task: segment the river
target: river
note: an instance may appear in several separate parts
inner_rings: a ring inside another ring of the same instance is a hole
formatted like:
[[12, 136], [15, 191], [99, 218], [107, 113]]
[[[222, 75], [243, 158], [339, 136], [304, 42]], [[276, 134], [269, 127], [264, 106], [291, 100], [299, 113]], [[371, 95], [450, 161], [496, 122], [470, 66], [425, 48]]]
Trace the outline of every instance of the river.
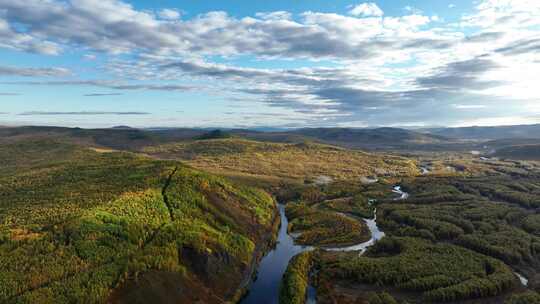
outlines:
[[257, 277], [251, 286], [248, 295], [240, 302], [243, 304], [273, 304], [278, 303], [279, 297], [279, 289], [282, 277], [286, 270], [290, 259], [296, 255], [304, 251], [313, 249], [313, 247], [295, 245], [293, 237], [287, 233], [288, 221], [285, 215], [285, 207], [282, 203], [278, 205], [281, 221], [281, 225], [278, 236], [276, 247], [263, 258], [259, 265]]
[[526, 287], [528, 286], [528, 279], [526, 278], [522, 275], [516, 272], [514, 272], [515, 274], [519, 279], [522, 285]]
[[366, 251], [368, 247], [372, 246], [377, 241], [384, 237], [386, 235], [378, 227], [376, 221], [377, 216], [376, 213], [376, 208], [374, 214], [374, 219], [363, 219], [368, 227], [371, 234], [371, 239], [365, 242], [358, 244], [346, 247], [324, 248], [325, 250], [332, 251], [360, 251], [360, 254], [362, 254]]
[[393, 199], [396, 200], [404, 200], [408, 198], [409, 196], [409, 194], [408, 193], [403, 191], [401, 187], [402, 186], [397, 185], [395, 187], [394, 185], [392, 192], [393, 192], [400, 195], [400, 197]]
[[[279, 303], [279, 289], [282, 277], [285, 272], [291, 258], [300, 253], [305, 251], [315, 249], [311, 246], [303, 246], [295, 245], [293, 237], [287, 233], [288, 220], [285, 214], [285, 207], [282, 203], [278, 206], [281, 219], [281, 226], [278, 235], [276, 247], [263, 258], [259, 265], [256, 279], [251, 286], [249, 292], [240, 304], [274, 304]], [[336, 251], [359, 251], [361, 255], [371, 246], [385, 235], [378, 227], [376, 222], [377, 216], [375, 208], [374, 219], [363, 219], [368, 227], [371, 234], [371, 239], [365, 242], [351, 246], [346, 247], [324, 248], [325, 250]], [[307, 304], [316, 304], [316, 291], [313, 286], [309, 286], [307, 292]], [[402, 200], [408, 198], [408, 193], [402, 191], [401, 186], [394, 186], [392, 192], [401, 195], [394, 200]]]

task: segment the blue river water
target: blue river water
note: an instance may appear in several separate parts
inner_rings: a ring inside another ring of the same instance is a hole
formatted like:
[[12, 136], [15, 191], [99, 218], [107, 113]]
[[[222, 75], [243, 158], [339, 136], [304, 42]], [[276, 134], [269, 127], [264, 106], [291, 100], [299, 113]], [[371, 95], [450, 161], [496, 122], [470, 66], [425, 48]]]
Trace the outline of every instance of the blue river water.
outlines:
[[259, 265], [257, 277], [256, 281], [250, 286], [250, 291], [247, 295], [241, 302], [243, 304], [276, 304], [279, 300], [279, 289], [282, 277], [285, 272], [291, 258], [304, 251], [312, 249], [312, 247], [295, 245], [293, 237], [287, 233], [288, 221], [285, 215], [285, 205], [279, 204], [279, 209], [281, 220], [281, 225], [278, 236], [276, 248], [271, 251], [264, 257]]
[[[293, 237], [287, 233], [288, 221], [285, 212], [285, 207], [282, 203], [278, 206], [281, 219], [281, 225], [278, 236], [276, 247], [265, 256], [259, 265], [257, 277], [251, 286], [247, 295], [241, 302], [241, 304], [275, 304], [279, 303], [279, 290], [282, 277], [285, 272], [289, 262], [295, 255], [305, 251], [314, 249], [315, 247], [295, 245]], [[384, 237], [384, 232], [380, 231], [376, 223], [376, 209], [374, 219], [364, 219], [371, 233], [371, 239], [365, 242], [351, 246], [334, 248], [324, 248], [325, 250], [338, 251], [358, 251], [362, 254], [370, 246], [380, 239]], [[309, 285], [307, 292], [307, 304], [316, 304], [316, 289]], [[402, 191], [401, 186], [394, 186], [392, 192], [401, 195], [394, 200], [403, 200], [408, 198], [408, 193]]]

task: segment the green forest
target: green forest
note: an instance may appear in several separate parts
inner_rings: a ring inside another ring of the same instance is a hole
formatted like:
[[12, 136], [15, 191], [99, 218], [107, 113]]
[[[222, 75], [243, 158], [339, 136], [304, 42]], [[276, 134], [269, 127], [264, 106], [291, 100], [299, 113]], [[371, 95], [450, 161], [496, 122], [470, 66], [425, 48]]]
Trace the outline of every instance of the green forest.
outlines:
[[[128, 304], [129, 298], [123, 297], [127, 289], [136, 289], [137, 278], [153, 273], [165, 273], [176, 274], [170, 278], [192, 289], [192, 293], [182, 295], [185, 301], [201, 300], [221, 303], [223, 296], [235, 299], [244, 279], [263, 250], [274, 227], [275, 215], [275, 203], [269, 195], [260, 190], [233, 184], [221, 178], [198, 171], [176, 162], [152, 160], [146, 157], [124, 152], [100, 153], [68, 144], [46, 141], [36, 141], [3, 145], [0, 151], [7, 161], [2, 163], [2, 174], [0, 181], [0, 303], [98, 303], [108, 301]], [[152, 298], [154, 290], [142, 290], [136, 292], [141, 297]], [[208, 292], [208, 286], [212, 286], [212, 292]]]
[[[361, 185], [345, 182], [316, 187], [307, 185], [291, 190], [291, 197], [298, 202], [287, 204], [288, 217], [293, 220], [290, 224], [294, 232], [297, 225], [302, 233], [298, 239], [300, 243], [318, 245], [317, 239], [307, 240], [301, 236], [307, 232], [319, 233], [325, 226], [318, 213], [322, 212], [327, 217], [338, 211], [340, 216], [349, 215], [348, 219], [354, 219], [354, 215], [370, 218], [371, 213], [376, 207], [378, 227], [387, 235], [359, 257], [359, 252], [337, 252], [317, 251], [313, 258], [310, 283], [317, 287], [317, 303], [388, 303], [429, 303], [471, 301], [475, 303], [538, 303], [539, 295], [533, 291], [527, 291], [517, 278], [516, 271], [530, 279], [527, 286], [535, 288], [540, 259], [539, 218], [536, 213], [534, 201], [540, 200], [540, 177], [529, 174], [517, 177], [503, 175], [470, 177], [457, 176], [445, 176], [406, 177], [398, 181], [402, 189], [411, 195], [405, 200], [397, 200], [381, 187], [390, 188], [392, 184], [383, 181], [376, 185]], [[340, 225], [333, 222], [329, 226], [335, 231], [340, 231]], [[286, 287], [290, 280], [286, 274], [283, 283]]]
[[[280, 280], [279, 304], [305, 303], [308, 289], [316, 292], [317, 303], [415, 304], [426, 303], [502, 304], [539, 303], [540, 235], [540, 175], [513, 162], [482, 162], [456, 157], [443, 160], [394, 156], [386, 160], [383, 156], [312, 143], [292, 144], [261, 142], [233, 137], [201, 138], [170, 144], [151, 145], [140, 149], [148, 153], [93, 145], [70, 138], [42, 136], [20, 138], [18, 134], [0, 145], [0, 303], [146, 303], [150, 301], [188, 303], [240, 303], [256, 278], [259, 263], [275, 246], [280, 219], [276, 203], [285, 204], [286, 230], [296, 245], [312, 246], [315, 250], [305, 251], [291, 259]], [[367, 220], [375, 220], [384, 237], [362, 253], [355, 251], [328, 251], [369, 241], [373, 236]], [[432, 166], [463, 167], [462, 171], [434, 171], [424, 175], [414, 168], [422, 162]], [[404, 200], [392, 190], [397, 184], [409, 195]], [[243, 164], [230, 174], [219, 174], [221, 169]], [[324, 164], [315, 168], [309, 164], [324, 160]], [[517, 273], [527, 279], [527, 286], [521, 283]], [[267, 158], [272, 165], [259, 166]], [[357, 168], [348, 171], [346, 161]], [[393, 171], [395, 165], [403, 168]]]

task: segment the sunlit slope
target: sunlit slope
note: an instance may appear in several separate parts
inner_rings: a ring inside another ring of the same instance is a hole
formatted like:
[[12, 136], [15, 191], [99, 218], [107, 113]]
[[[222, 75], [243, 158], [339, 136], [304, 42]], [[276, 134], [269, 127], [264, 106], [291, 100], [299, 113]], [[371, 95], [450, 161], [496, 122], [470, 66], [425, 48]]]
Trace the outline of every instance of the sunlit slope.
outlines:
[[101, 153], [71, 145], [44, 140], [31, 141], [2, 145], [0, 154], [11, 157], [0, 164], [0, 172], [9, 169], [10, 174], [0, 174], [0, 281], [0, 303], [133, 303], [133, 296], [139, 300], [178, 299], [177, 303], [192, 303], [198, 299], [206, 303], [221, 303], [236, 296], [236, 292], [250, 272], [253, 260], [260, 252], [273, 225], [275, 207], [272, 198], [262, 191], [233, 184], [225, 180], [187, 167], [175, 162], [154, 160], [129, 153]]
[[233, 138], [229, 139], [202, 140], [177, 143], [145, 148], [144, 152], [161, 158], [185, 160], [194, 167], [217, 172], [232, 172], [256, 175], [305, 179], [315, 179], [322, 175], [328, 176], [334, 179], [353, 179], [368, 175], [389, 176], [415, 175], [419, 172], [413, 161], [400, 157], [366, 153], [327, 145], [308, 143], [291, 144], [262, 142]]

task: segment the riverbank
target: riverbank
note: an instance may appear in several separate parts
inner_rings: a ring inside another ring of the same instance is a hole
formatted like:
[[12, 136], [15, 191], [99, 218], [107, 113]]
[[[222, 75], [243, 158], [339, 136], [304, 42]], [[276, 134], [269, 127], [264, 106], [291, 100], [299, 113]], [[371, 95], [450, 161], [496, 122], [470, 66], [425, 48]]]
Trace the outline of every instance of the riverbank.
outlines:
[[[369, 247], [373, 245], [386, 235], [381, 231], [377, 225], [377, 219], [376, 208], [374, 208], [373, 218], [364, 218], [352, 217], [344, 214], [339, 216], [345, 216], [351, 220], [360, 221], [367, 227], [370, 237], [362, 242], [349, 246], [339, 246], [335, 247], [327, 246], [318, 247], [297, 245], [294, 237], [288, 232], [289, 220], [285, 211], [285, 205], [280, 204], [278, 207], [281, 220], [281, 224], [277, 239], [276, 247], [272, 250], [261, 260], [256, 278], [251, 286], [249, 291], [245, 297], [241, 300], [240, 304], [275, 304], [279, 302], [280, 287], [290, 261], [297, 255], [317, 248], [328, 251], [358, 251], [360, 255]], [[316, 303], [316, 289], [309, 285], [309, 269], [301, 274], [296, 274], [289, 277], [293, 280], [301, 278], [304, 283], [300, 282], [289, 282], [289, 286], [294, 285], [301, 285], [302, 290], [298, 290], [303, 297], [308, 296], [310, 303]], [[403, 192], [399, 186], [394, 186], [391, 191], [400, 195], [396, 200], [406, 199], [409, 193]], [[375, 202], [371, 199], [367, 199], [369, 206]], [[286, 293], [293, 298], [297, 298], [289, 293]]]
[[239, 302], [242, 304], [276, 304], [279, 300], [279, 289], [282, 277], [285, 272], [289, 262], [294, 256], [304, 251], [312, 249], [312, 247], [295, 245], [294, 240], [287, 232], [288, 221], [285, 212], [285, 207], [282, 203], [278, 205], [281, 222], [277, 239], [276, 246], [264, 256], [260, 262], [256, 276], [245, 297]]
[[257, 246], [253, 254], [252, 262], [250, 264], [244, 275], [244, 279], [240, 285], [236, 293], [232, 297], [231, 303], [237, 303], [242, 301], [242, 300], [247, 294], [253, 281], [256, 279], [258, 266], [267, 253], [275, 248], [277, 244], [278, 233], [281, 227], [282, 223], [280, 213], [278, 207], [274, 214], [272, 222], [272, 232], [266, 236], [266, 241], [262, 242], [261, 245]]

